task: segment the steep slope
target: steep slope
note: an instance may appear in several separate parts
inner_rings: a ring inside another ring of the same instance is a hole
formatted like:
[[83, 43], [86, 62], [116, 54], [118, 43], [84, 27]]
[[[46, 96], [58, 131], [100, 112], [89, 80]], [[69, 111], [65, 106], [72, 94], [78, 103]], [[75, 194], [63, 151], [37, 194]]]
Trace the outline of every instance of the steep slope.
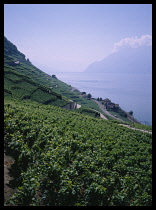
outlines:
[[[33, 100], [40, 101], [45, 104], [50, 103], [54, 104], [54, 100], [52, 99], [52, 95], [57, 96], [57, 94], [63, 96], [62, 99], [58, 98], [58, 105], [62, 106], [68, 103], [72, 103], [71, 101], [75, 102], [82, 105], [86, 107], [90, 107], [99, 111], [100, 111], [96, 103], [83, 98], [80, 96], [80, 92], [77, 90], [72, 92], [73, 88], [71, 86], [61, 81], [54, 75], [51, 76], [45, 73], [30, 63], [29, 59], [25, 59], [25, 55], [18, 51], [17, 47], [9, 41], [4, 36], [4, 62], [5, 78], [4, 82], [5, 86], [5, 95], [10, 96], [24, 98], [29, 98]], [[45, 98], [43, 101], [43, 92], [45, 92], [44, 96]], [[27, 81], [23, 82], [24, 77]], [[28, 82], [29, 78], [31, 81]], [[40, 89], [42, 85], [42, 90]], [[35, 83], [35, 88], [34, 86]]]
[[18, 51], [17, 47], [8, 40], [6, 39], [8, 38], [4, 37], [4, 63], [6, 63], [10, 65], [15, 65], [15, 63], [14, 62], [18, 60], [21, 62], [26, 62], [25, 55], [22, 53]]
[[147, 73], [151, 73], [152, 69], [152, 50], [151, 46], [140, 46], [142, 47], [134, 48], [130, 48], [122, 49], [110, 55], [104, 59], [98, 62], [95, 62], [89, 65], [87, 69], [85, 70], [86, 72], [103, 73], [140, 73], [138, 74]]
[[[30, 59], [26, 59], [24, 54], [23, 54], [19, 51], [18, 51], [17, 47], [8, 40], [6, 39], [8, 38], [4, 37], [4, 65], [6, 66], [13, 67], [14, 69], [14, 71], [18, 72], [26, 76], [28, 76], [35, 81], [52, 88], [56, 89], [56, 84], [58, 88], [58, 86], [65, 85], [65, 83], [62, 82], [58, 80], [57, 81], [55, 77], [52, 77], [39, 69], [32, 64], [29, 60]], [[68, 87], [70, 86], [66, 84], [66, 87]], [[18, 65], [19, 61], [21, 63]]]
[[5, 67], [4, 76], [4, 92], [5, 96], [22, 99], [30, 99], [37, 102], [45, 104], [51, 104], [59, 106], [63, 106], [70, 102], [63, 99], [61, 95], [53, 91], [49, 88], [38, 83], [32, 80], [28, 77], [21, 74], [15, 71], [8, 67]]
[[[46, 74], [32, 65], [30, 61], [25, 59], [25, 55], [18, 51], [16, 46], [14, 45], [4, 37], [4, 90], [5, 96], [14, 98], [25, 99], [30, 99], [37, 102], [45, 104], [51, 104], [59, 106], [65, 106], [70, 101], [64, 99], [61, 94], [57, 93], [47, 86], [43, 85], [47, 79], [45, 79], [46, 75]], [[55, 77], [53, 80], [57, 80]]]
[[152, 134], [145, 133], [127, 128], [116, 124], [110, 121], [84, 116], [77, 113], [70, 112], [61, 108], [48, 105], [46, 106], [34, 102], [22, 101], [18, 102], [14, 100], [5, 100], [4, 113], [4, 137], [6, 154], [11, 154], [15, 161], [12, 167], [12, 175], [14, 179], [10, 183], [10, 187], [17, 189], [6, 205], [12, 204], [18, 206], [114, 206], [147, 206], [152, 205], [152, 166], [151, 162], [152, 158]]
[[[58, 89], [61, 93], [68, 95], [70, 93], [72, 98], [79, 99], [76, 93], [70, 91], [71, 87], [54, 77], [46, 78], [46, 74], [39, 70], [26, 60], [22, 53], [18, 53], [17, 48], [13, 46], [6, 47], [4, 75], [5, 94], [4, 107], [4, 146], [7, 156], [11, 155], [13, 159], [11, 169], [9, 173], [12, 177], [9, 183], [9, 187], [14, 190], [9, 194], [5, 195], [5, 206], [147, 206], [152, 205], [152, 191], [151, 150], [152, 135], [149, 133], [144, 133], [121, 126], [114, 122], [82, 115], [78, 113], [72, 112], [50, 105], [58, 102], [67, 103], [61, 95], [53, 90]], [[16, 100], [16, 98], [21, 99], [32, 99], [30, 100]], [[46, 86], [47, 83], [54, 87]], [[46, 106], [42, 104], [51, 104]]]

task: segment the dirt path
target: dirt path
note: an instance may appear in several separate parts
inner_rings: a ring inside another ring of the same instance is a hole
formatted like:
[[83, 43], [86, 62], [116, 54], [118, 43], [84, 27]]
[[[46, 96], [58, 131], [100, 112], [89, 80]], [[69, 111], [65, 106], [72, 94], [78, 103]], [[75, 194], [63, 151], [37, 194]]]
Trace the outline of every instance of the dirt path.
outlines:
[[102, 113], [100, 113], [100, 117], [103, 119], [108, 120]]
[[152, 135], [152, 131], [145, 130], [131, 127], [130, 125], [122, 124], [118, 124], [124, 126], [130, 129], [137, 130], [148, 133], [151, 133]]
[[10, 175], [9, 173], [9, 169], [10, 169], [12, 164], [14, 163], [14, 159], [11, 157], [6, 155], [4, 150], [4, 202], [8, 201], [10, 197], [15, 191], [15, 189], [13, 189], [8, 186], [9, 182], [13, 179]]
[[99, 107], [104, 113], [113, 118], [119, 121], [124, 122], [123, 120], [112, 115], [108, 112], [100, 102], [93, 99], [92, 100], [97, 103]]
[[92, 110], [100, 114], [100, 117], [103, 119], [108, 120], [103, 114], [98, 111], [94, 109], [90, 108]]

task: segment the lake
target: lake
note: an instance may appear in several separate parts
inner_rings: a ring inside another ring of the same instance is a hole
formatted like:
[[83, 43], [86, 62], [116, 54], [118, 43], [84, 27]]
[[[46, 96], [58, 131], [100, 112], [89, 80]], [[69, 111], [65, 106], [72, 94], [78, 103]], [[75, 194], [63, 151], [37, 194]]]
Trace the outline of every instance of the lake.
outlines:
[[148, 124], [152, 125], [152, 74], [125, 74], [103, 73], [101, 74], [78, 72], [77, 73], [73, 72], [63, 73], [65, 72], [56, 74], [57, 78], [66, 83], [78, 89], [87, 93], [91, 93], [92, 97], [101, 97], [102, 99], [109, 98], [113, 102], [120, 105], [121, 108], [128, 112], [132, 110], [133, 112], [133, 116], [139, 121], [144, 124]]

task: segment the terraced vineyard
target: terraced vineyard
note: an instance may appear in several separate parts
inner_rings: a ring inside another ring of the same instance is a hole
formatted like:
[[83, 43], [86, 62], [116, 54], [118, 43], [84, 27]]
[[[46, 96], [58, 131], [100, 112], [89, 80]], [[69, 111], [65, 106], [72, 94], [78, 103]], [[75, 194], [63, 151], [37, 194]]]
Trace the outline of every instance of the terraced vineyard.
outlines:
[[[4, 94], [5, 98], [4, 103], [4, 145], [7, 157], [13, 156], [14, 160], [10, 172], [10, 177], [9, 188], [13, 194], [9, 195], [5, 199], [5, 205], [20, 206], [152, 206], [152, 134], [130, 129], [120, 125], [118, 121], [98, 119], [100, 115], [96, 110], [100, 111], [100, 109], [94, 101], [82, 98], [77, 91], [73, 91], [74, 88], [62, 82], [56, 77], [48, 75], [31, 64], [29, 60], [25, 58], [25, 55], [18, 51], [16, 46], [11, 43], [4, 36]], [[69, 111], [61, 108], [72, 101], [82, 105], [80, 109]]]
[[64, 106], [69, 103], [69, 100], [66, 100], [62, 99], [62, 95], [58, 93], [57, 93], [49, 88], [34, 81], [28, 77], [13, 70], [12, 67], [5, 66], [4, 76], [4, 90], [5, 96], [8, 96], [13, 98], [26, 99], [30, 99], [37, 102], [45, 104], [51, 104], [59, 106]]
[[15, 160], [11, 173], [14, 179], [9, 185], [17, 190], [6, 204], [22, 206], [83, 206], [152, 206], [152, 135], [148, 133], [132, 130], [107, 120], [97, 119], [72, 112], [50, 105], [43, 105], [36, 102], [20, 101], [5, 99], [4, 119], [5, 149], [8, 154], [12, 155]]
[[[15, 98], [13, 97], [24, 99], [29, 99], [37, 101], [41, 103], [56, 105], [62, 107], [67, 104], [71, 100], [76, 103], [80, 104], [86, 108], [90, 107], [90, 108], [98, 110], [99, 112], [101, 111], [96, 103], [90, 100], [85, 99], [81, 97], [77, 91], [72, 92], [71, 90], [73, 89], [71, 86], [61, 81], [55, 77], [50, 76], [33, 65], [30, 61], [26, 60], [25, 55], [18, 51], [17, 47], [10, 42], [5, 36], [4, 39], [4, 87], [5, 85], [4, 92], [5, 96]], [[19, 64], [15, 64], [18, 60]], [[57, 101], [56, 99], [54, 96], [57, 96]], [[59, 98], [61, 95], [62, 99]], [[40, 97], [40, 93], [41, 95], [43, 97]]]

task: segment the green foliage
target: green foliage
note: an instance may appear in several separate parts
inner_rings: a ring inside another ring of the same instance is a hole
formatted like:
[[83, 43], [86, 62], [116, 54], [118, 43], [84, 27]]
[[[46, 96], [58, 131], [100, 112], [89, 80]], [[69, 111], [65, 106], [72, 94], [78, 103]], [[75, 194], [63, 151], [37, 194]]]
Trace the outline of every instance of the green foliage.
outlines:
[[140, 124], [134, 123], [130, 124], [132, 125], [132, 127], [144, 130], [152, 131], [152, 126]]
[[33, 102], [11, 100], [5, 99], [4, 116], [4, 140], [6, 152], [14, 157], [15, 161], [13, 166], [14, 172], [14, 179], [12, 183], [17, 190], [10, 199], [10, 204], [21, 206], [151, 206], [152, 200], [152, 135], [138, 131], [132, 130], [109, 121], [92, 118], [49, 105], [43, 105]]
[[129, 113], [132, 117], [133, 115], [133, 111], [130, 111]]
[[88, 99], [89, 97], [89, 99], [93, 96], [89, 93], [87, 96]]
[[100, 118], [100, 113], [97, 112], [93, 110], [86, 108], [83, 107], [73, 110], [72, 111], [83, 114], [93, 117], [98, 118]]
[[9, 57], [10, 59], [13, 54], [15, 56], [13, 57], [20, 58], [20, 60], [25, 60], [25, 55], [18, 51], [16, 46], [14, 45], [8, 40], [6, 39], [8, 38], [4, 37], [4, 53], [6, 56], [7, 59], [9, 55]]
[[122, 117], [127, 118], [127, 114], [120, 108], [112, 108], [114, 109], [110, 108], [107, 108], [107, 110], [113, 113], [113, 112], [118, 114]]
[[[98, 105], [94, 102], [90, 100], [85, 99], [80, 96], [80, 92], [78, 90], [73, 92], [71, 91], [72, 87], [63, 82], [58, 79], [57, 80], [55, 75], [51, 76], [45, 73], [39, 69], [37, 68], [25, 59], [25, 55], [18, 51], [17, 47], [14, 45], [4, 37], [4, 59], [5, 81], [4, 86], [5, 84], [5, 90], [10, 90], [10, 83], [13, 83], [15, 85], [22, 86], [20, 87], [31, 92], [36, 89], [37, 84], [44, 86], [44, 89], [50, 91], [51, 89], [51, 93], [56, 96], [56, 93], [58, 99], [52, 102], [50, 98], [51, 97], [49, 94], [49, 99], [46, 101], [50, 104], [54, 104], [59, 106], [63, 106], [67, 104], [69, 101], [69, 99], [74, 101], [75, 102], [80, 104], [97, 110], [100, 111]], [[24, 94], [22, 98], [24, 99], [27, 98], [31, 99], [31, 95], [29, 92]], [[5, 96], [9, 97], [12, 95], [8, 93], [10, 92], [5, 91]], [[18, 60], [20, 61], [20, 65], [15, 65], [14, 61], [16, 61]], [[16, 91], [14, 91], [13, 97], [19, 97], [18, 96], [19, 94], [16, 95]], [[37, 100], [37, 101], [41, 100], [38, 95]], [[62, 97], [62, 101], [60, 100], [61, 98], [59, 97]], [[19, 91], [22, 92], [22, 90]]]
[[56, 75], [52, 75], [52, 78], [57, 79]]
[[121, 110], [123, 112], [121, 112], [117, 113], [119, 112], [109, 111], [109, 113], [110, 113], [118, 118], [122, 119], [123, 121], [129, 123], [130, 125], [131, 121], [126, 117], [128, 116], [123, 114], [123, 117], [121, 113], [125, 113]]
[[[4, 81], [5, 104], [4, 111], [4, 146], [7, 154], [12, 155], [15, 161], [12, 167], [11, 174], [14, 179], [9, 183], [11, 188], [16, 188], [16, 191], [10, 199], [8, 205], [25, 206], [132, 206], [150, 206], [152, 201], [151, 189], [152, 169], [151, 163], [152, 159], [152, 134], [140, 132], [118, 125], [117, 121], [111, 121], [93, 118], [97, 113], [88, 109], [83, 107], [73, 112], [62, 109], [56, 106], [64, 106], [67, 102], [66, 97], [84, 106], [99, 110], [98, 106], [95, 102], [83, 98], [79, 95], [79, 91], [71, 92], [72, 87], [62, 82], [58, 79], [54, 78], [38, 69], [25, 59], [25, 55], [19, 52], [15, 46], [4, 37], [4, 64], [5, 62]], [[20, 61], [20, 65], [16, 65], [14, 61]], [[89, 116], [82, 115], [87, 113]]]
[[10, 67], [5, 66], [5, 72], [4, 70], [5, 79], [4, 77], [5, 96], [8, 96], [6, 97], [12, 96], [16, 98], [25, 99], [30, 99], [36, 101], [40, 103], [47, 104], [52, 104], [58, 106], [65, 106], [68, 102], [67, 100], [63, 99], [62, 98], [61, 94], [57, 93], [51, 89], [34, 81], [28, 77], [24, 75], [12, 70], [12, 68]]

